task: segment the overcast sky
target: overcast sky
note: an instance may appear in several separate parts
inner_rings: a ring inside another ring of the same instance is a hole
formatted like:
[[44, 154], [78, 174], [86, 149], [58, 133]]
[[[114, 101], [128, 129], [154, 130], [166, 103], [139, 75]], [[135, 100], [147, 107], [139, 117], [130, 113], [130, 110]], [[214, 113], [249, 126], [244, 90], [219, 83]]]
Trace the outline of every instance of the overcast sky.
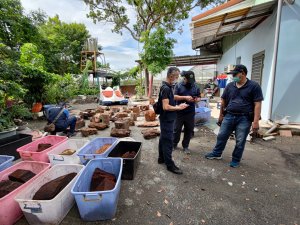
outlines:
[[[140, 45], [139, 47], [137, 42], [133, 40], [128, 32], [124, 30], [122, 35], [111, 32], [113, 25], [108, 23], [100, 23], [94, 24], [91, 19], [87, 18], [86, 15], [89, 11], [87, 6], [80, 0], [21, 0], [21, 1], [26, 13], [30, 12], [32, 10], [42, 9], [48, 16], [52, 17], [58, 14], [61, 21], [68, 22], [84, 23], [92, 36], [98, 38], [98, 43], [103, 46], [103, 50], [107, 63], [110, 63], [111, 68], [115, 70], [122, 70], [136, 66], [135, 60], [138, 59], [138, 50], [142, 50]], [[186, 55], [195, 55], [195, 51], [192, 50], [191, 45], [191, 34], [189, 28], [189, 24], [191, 20], [191, 17], [197, 15], [199, 11], [194, 10], [189, 18], [183, 22], [184, 26], [183, 27], [184, 32], [180, 35], [178, 32], [174, 32], [171, 36], [177, 40], [174, 50], [175, 56]], [[133, 10], [127, 7], [128, 15], [132, 22], [136, 16]]]

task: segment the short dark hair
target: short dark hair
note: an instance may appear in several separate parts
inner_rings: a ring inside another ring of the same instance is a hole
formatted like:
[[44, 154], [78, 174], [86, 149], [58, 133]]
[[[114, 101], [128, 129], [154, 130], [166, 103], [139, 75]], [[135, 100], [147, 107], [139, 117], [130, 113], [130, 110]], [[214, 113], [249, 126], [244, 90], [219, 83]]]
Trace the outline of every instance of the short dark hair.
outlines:
[[169, 69], [168, 67], [167, 76], [168, 77], [169, 77], [173, 74], [172, 73], [176, 72], [180, 72], [180, 70], [176, 67], [170, 67]]

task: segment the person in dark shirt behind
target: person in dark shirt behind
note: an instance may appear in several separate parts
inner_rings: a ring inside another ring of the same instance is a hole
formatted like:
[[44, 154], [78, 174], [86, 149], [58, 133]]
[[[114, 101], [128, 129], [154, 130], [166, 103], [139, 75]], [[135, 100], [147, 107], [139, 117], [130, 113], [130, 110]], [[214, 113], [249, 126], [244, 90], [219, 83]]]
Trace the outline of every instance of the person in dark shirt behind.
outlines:
[[221, 108], [218, 123], [221, 127], [217, 137], [217, 142], [212, 152], [205, 155], [205, 158], [210, 159], [222, 159], [222, 153], [225, 147], [230, 134], [235, 131], [236, 144], [232, 156], [232, 160], [230, 163], [230, 167], [238, 167], [242, 158], [242, 157], [247, 137], [252, 124], [252, 131], [256, 133], [259, 128], [259, 121], [261, 113], [261, 103], [263, 100], [263, 96], [261, 88], [257, 82], [247, 79], [247, 68], [243, 65], [236, 65], [234, 69], [229, 74], [233, 74], [233, 81], [227, 85], [221, 98]]
[[195, 107], [195, 103], [200, 102], [200, 90], [195, 83], [195, 76], [193, 71], [182, 71], [181, 75], [183, 76], [183, 81], [178, 83], [175, 87], [174, 96], [175, 100], [179, 103], [187, 103], [188, 107], [185, 109], [177, 112], [177, 116], [175, 124], [174, 141], [173, 146], [175, 150], [179, 144], [181, 132], [184, 125], [184, 135], [182, 143], [183, 150], [186, 154], [190, 154], [189, 146], [190, 140], [193, 134], [194, 127]]
[[177, 105], [175, 103], [173, 91], [171, 86], [176, 82], [180, 72], [178, 68], [174, 67], [170, 67], [167, 72], [167, 76], [166, 81], [163, 82], [159, 94], [161, 98], [162, 111], [161, 111], [159, 119], [160, 121], [160, 128], [161, 132], [159, 142], [159, 152], [158, 163], [161, 164], [165, 163], [168, 170], [176, 174], [182, 174], [182, 171], [175, 164], [172, 158], [173, 144], [173, 138], [174, 124], [176, 117], [176, 111], [184, 110], [188, 105], [184, 103]]

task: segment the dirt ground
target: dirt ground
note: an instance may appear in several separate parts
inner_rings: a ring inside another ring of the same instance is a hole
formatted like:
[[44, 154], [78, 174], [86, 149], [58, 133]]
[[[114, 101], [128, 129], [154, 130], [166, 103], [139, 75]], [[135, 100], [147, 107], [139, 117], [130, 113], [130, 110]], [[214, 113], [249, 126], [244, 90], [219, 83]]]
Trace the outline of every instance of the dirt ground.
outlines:
[[[203, 155], [213, 149], [217, 137], [212, 131], [215, 127], [215, 120], [212, 118], [210, 125], [200, 127], [191, 141], [190, 148], [192, 152], [190, 156], [185, 155], [181, 149], [173, 152], [173, 156], [177, 164], [183, 171], [184, 175], [175, 175], [166, 170], [165, 166], [157, 164], [158, 149], [158, 139], [146, 140], [142, 137], [141, 128], [132, 127], [131, 137], [143, 143], [142, 152], [142, 158], [135, 179], [131, 181], [122, 180], [117, 212], [114, 219], [107, 221], [87, 222], [81, 221], [76, 203], [61, 224], [87, 224], [120, 225], [126, 224], [141, 225], [151, 224], [160, 225], [185, 225], [190, 224], [195, 225], [204, 224], [227, 225], [240, 224], [255, 225], [272, 224], [277, 225], [281, 224], [290, 225], [300, 224], [300, 136], [290, 138], [278, 137], [274, 141], [265, 142], [259, 139], [253, 144], [247, 142], [240, 168], [230, 168], [229, 164], [234, 146], [234, 140], [229, 140], [223, 155], [223, 160], [206, 160]], [[98, 107], [95, 103], [85, 105], [74, 105], [75, 110]], [[45, 121], [35, 121], [30, 124], [31, 128], [41, 129]], [[109, 137], [110, 128], [97, 134], [102, 137]], [[22, 218], [16, 225], [27, 224], [26, 219]], [[73, 138], [81, 138], [79, 134]]]

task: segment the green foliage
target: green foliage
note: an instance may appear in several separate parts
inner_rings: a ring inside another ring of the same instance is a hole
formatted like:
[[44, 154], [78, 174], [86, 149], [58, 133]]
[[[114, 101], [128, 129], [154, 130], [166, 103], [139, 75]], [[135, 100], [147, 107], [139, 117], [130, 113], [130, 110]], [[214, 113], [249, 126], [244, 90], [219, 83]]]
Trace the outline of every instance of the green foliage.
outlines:
[[113, 77], [112, 80], [111, 87], [118, 86], [120, 86], [121, 80], [121, 72], [116, 72]]
[[166, 37], [166, 30], [162, 28], [158, 28], [157, 30], [149, 35], [145, 35], [143, 39], [144, 43], [144, 51], [141, 55], [141, 59], [144, 65], [146, 65], [149, 71], [153, 74], [157, 74], [164, 70], [169, 64], [171, 62], [173, 55], [173, 51], [174, 43], [177, 42], [173, 39], [169, 38]]
[[57, 75], [52, 75], [52, 79], [51, 83], [47, 85], [45, 89], [45, 93], [43, 94], [43, 98], [46, 103], [51, 104], [57, 104], [57, 103], [65, 101], [73, 97], [77, 92], [78, 86], [75, 80], [72, 76], [71, 74], [67, 74], [63, 76]]
[[143, 96], [145, 92], [145, 88], [143, 84], [144, 83], [143, 79], [139, 79], [137, 82], [137, 84], [135, 88], [137, 98], [142, 98], [142, 96]]
[[25, 89], [19, 84], [13, 81], [9, 80], [0, 80], [0, 111], [1, 113], [1, 109], [5, 109], [6, 107], [6, 102], [8, 99], [17, 101], [24, 97], [26, 93], [26, 89]]
[[46, 44], [43, 50], [43, 55], [45, 56], [47, 64], [46, 63], [47, 71], [63, 75], [68, 72], [73, 74], [79, 73], [80, 53], [85, 40], [90, 36], [84, 24], [76, 23], [66, 23], [61, 21], [58, 16], [52, 17], [54, 18], [49, 18], [47, 22], [43, 24], [39, 27], [41, 34], [44, 37]]
[[36, 67], [38, 69], [44, 69], [44, 57], [43, 55], [38, 53], [38, 51], [37, 46], [31, 43], [26, 43], [20, 48], [21, 54], [19, 63], [22, 65], [27, 66], [27, 65]]
[[[164, 28], [169, 32], [175, 31], [176, 27], [181, 20], [188, 18], [190, 10], [196, 7], [200, 7], [203, 8], [210, 4], [224, 2], [224, 0], [175, 0], [154, 1], [144, 0], [146, 1], [138, 0], [129, 0], [123, 1], [119, 0], [82, 0], [90, 7], [90, 11], [88, 15], [95, 23], [101, 21], [107, 21], [114, 24], [113, 32], [122, 34], [123, 29], [127, 29], [135, 40], [140, 41], [142, 33], [148, 30], [149, 31], [160, 26]], [[129, 20], [127, 9], [134, 9], [138, 19], [134, 22]], [[129, 6], [124, 7], [124, 1]]]
[[0, 132], [4, 131], [10, 128], [13, 128], [14, 126], [14, 124], [11, 118], [8, 113], [0, 113]]
[[88, 70], [92, 68], [92, 63], [89, 59], [86, 63], [86, 66], [84, 70], [83, 71], [83, 72], [80, 82], [79, 86], [82, 91], [86, 91], [84, 90], [89, 89], [88, 77], [89, 75]]
[[132, 79], [134, 81], [133, 83], [136, 83], [136, 79], [138, 78], [138, 74], [140, 73], [140, 69], [139, 65], [128, 70], [123, 72], [118, 71], [113, 71], [113, 77], [111, 86], [113, 87], [115, 86], [119, 86], [121, 85], [121, 81], [124, 82], [128, 81], [127, 82], [131, 83]]
[[11, 49], [16, 48], [20, 45], [27, 42], [34, 42], [34, 40], [38, 39], [39, 35], [38, 30], [32, 23], [31, 19], [23, 14], [23, 9], [20, 0], [1, 0], [0, 3], [0, 41], [11, 48]]
[[25, 94], [24, 100], [25, 102], [30, 105], [34, 102], [42, 102], [43, 98], [42, 97], [46, 90], [47, 85], [51, 83], [52, 81], [52, 76], [54, 76], [54, 74], [49, 73], [41, 69], [36, 68], [33, 66], [29, 64], [21, 66], [22, 70], [22, 74], [21, 78], [23, 87], [29, 91]]
[[25, 106], [25, 104], [16, 104], [18, 105], [14, 105], [10, 108], [9, 109], [10, 114], [11, 118], [16, 119], [28, 119], [32, 117], [32, 113], [29, 111], [28, 107]]
[[20, 80], [21, 73], [21, 69], [18, 64], [19, 54], [16, 52], [12, 50], [7, 46], [3, 44], [0, 43], [0, 79], [7, 80], [12, 80], [15, 82], [19, 82]]

